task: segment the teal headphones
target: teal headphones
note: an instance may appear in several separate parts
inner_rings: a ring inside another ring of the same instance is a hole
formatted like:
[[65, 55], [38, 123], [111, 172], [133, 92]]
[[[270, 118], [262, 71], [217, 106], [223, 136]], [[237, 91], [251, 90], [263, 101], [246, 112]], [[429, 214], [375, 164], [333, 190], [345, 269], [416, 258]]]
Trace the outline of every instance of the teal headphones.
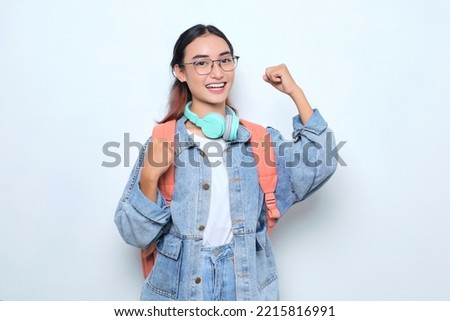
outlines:
[[237, 132], [239, 127], [239, 118], [232, 109], [227, 107], [227, 115], [224, 117], [217, 113], [209, 113], [205, 115], [205, 117], [201, 118], [196, 114], [191, 111], [190, 108], [192, 101], [189, 101], [185, 107], [184, 115], [186, 118], [197, 126], [201, 128], [204, 135], [209, 138], [214, 139], [221, 137], [226, 141], [231, 141], [236, 140], [237, 136]]

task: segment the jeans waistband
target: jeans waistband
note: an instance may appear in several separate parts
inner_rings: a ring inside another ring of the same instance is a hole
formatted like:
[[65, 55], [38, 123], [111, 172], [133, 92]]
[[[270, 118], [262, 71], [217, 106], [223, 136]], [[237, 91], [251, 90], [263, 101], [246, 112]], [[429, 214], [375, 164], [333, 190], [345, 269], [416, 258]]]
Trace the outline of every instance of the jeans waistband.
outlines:
[[202, 251], [204, 257], [209, 257], [214, 261], [216, 261], [228, 258], [233, 257], [233, 253], [234, 243], [230, 243], [228, 244], [211, 247], [202, 247], [201, 251]]

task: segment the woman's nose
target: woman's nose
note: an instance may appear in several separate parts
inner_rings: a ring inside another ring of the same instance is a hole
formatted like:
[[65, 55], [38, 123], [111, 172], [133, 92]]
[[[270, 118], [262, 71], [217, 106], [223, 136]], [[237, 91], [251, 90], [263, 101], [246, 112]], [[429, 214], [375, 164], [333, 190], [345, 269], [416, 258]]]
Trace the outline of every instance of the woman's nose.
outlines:
[[215, 78], [221, 78], [223, 75], [223, 71], [220, 65], [220, 62], [216, 61], [213, 61], [212, 66], [211, 76]]

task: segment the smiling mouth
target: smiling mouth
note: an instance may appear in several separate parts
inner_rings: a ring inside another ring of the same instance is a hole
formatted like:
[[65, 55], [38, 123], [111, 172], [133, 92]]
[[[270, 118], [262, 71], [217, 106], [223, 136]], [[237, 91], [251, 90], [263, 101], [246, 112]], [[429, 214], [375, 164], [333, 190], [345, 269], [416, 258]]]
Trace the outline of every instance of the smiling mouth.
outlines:
[[205, 87], [209, 89], [214, 89], [212, 90], [216, 89], [219, 90], [217, 89], [222, 89], [224, 88], [226, 84], [225, 82], [220, 82], [222, 83], [211, 83], [206, 85]]

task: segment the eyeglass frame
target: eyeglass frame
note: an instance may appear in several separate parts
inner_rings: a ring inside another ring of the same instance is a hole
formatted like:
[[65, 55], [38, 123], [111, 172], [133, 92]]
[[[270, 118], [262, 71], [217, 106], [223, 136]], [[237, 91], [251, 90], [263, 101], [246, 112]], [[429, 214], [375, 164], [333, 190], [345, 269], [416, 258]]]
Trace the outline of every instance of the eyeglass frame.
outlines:
[[[215, 61], [216, 63], [217, 61], [219, 65], [222, 70], [222, 71], [227, 72], [234, 71], [237, 67], [240, 56], [237, 56], [233, 55], [232, 58], [233, 62], [235, 60], [234, 64], [234, 68], [230, 70], [224, 70], [221, 63], [221, 60], [225, 58], [216, 59], [212, 59], [202, 58], [197, 61], [191, 61], [193, 62], [179, 64], [179, 66], [192, 65], [194, 66], [194, 70], [196, 71], [198, 75], [209, 75], [213, 70]], [[203, 60], [211, 61], [211, 68], [209, 72], [205, 74], [200, 74], [197, 70], [195, 63], [201, 60], [205, 61]]]

